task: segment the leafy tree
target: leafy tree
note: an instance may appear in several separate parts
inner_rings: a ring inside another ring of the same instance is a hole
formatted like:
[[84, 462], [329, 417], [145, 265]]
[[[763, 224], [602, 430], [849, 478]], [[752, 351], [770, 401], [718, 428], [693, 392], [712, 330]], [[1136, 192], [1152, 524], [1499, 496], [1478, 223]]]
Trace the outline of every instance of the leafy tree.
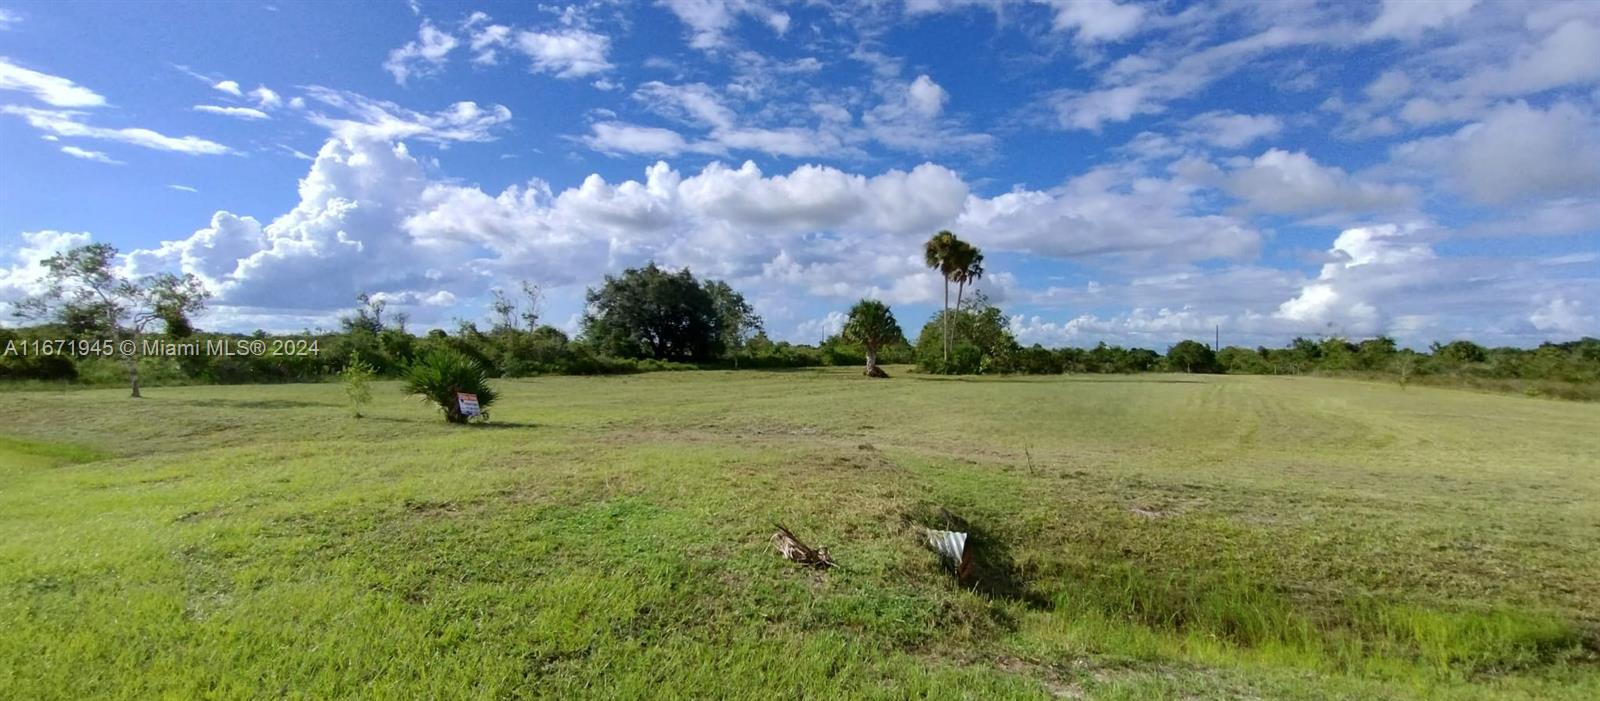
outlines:
[[[401, 368], [409, 365], [415, 357], [417, 338], [411, 334], [402, 326], [384, 329], [377, 337], [378, 348], [392, 368]], [[404, 315], [396, 315], [397, 324], [404, 323]]]
[[541, 286], [528, 280], [523, 280], [518, 284], [523, 295], [523, 304], [521, 308], [520, 315], [525, 328], [531, 330], [538, 328], [543, 308], [544, 294]]
[[1458, 340], [1442, 345], [1436, 342], [1430, 345], [1430, 349], [1433, 354], [1448, 365], [1454, 367], [1458, 367], [1470, 364], [1484, 362], [1487, 356], [1486, 350], [1481, 346], [1468, 340]]
[[1267, 357], [1261, 351], [1266, 349], [1253, 350], [1248, 348], [1236, 346], [1230, 346], [1223, 349], [1215, 355], [1218, 367], [1222, 372], [1233, 374], [1270, 374], [1271, 370]]
[[[531, 281], [524, 280], [519, 283], [520, 296], [516, 296], [504, 289], [498, 288], [491, 291], [491, 325], [488, 334], [479, 333], [473, 324], [474, 347], [468, 348], [458, 345], [457, 349], [479, 360], [492, 376], [528, 376], [542, 371], [555, 359], [549, 358], [549, 343], [533, 337], [539, 328], [543, 296], [542, 289]], [[566, 342], [564, 333], [560, 342], [563, 349]]]
[[380, 297], [375, 297], [366, 293], [360, 293], [357, 297], [358, 306], [352, 315], [345, 316], [340, 319], [340, 326], [346, 334], [365, 333], [375, 337], [384, 330], [383, 315], [386, 308], [386, 302]]
[[[918, 365], [926, 371], [948, 374], [972, 374], [1010, 371], [1011, 360], [1018, 347], [1008, 328], [1007, 321], [1000, 309], [989, 303], [987, 297], [980, 292], [965, 301], [963, 308], [949, 312], [940, 312], [925, 325], [918, 338], [916, 352]], [[948, 355], [944, 355], [943, 331], [946, 327], [951, 329], [952, 340]]]
[[955, 329], [960, 339], [974, 346], [981, 356], [980, 372], [1011, 372], [1010, 359], [1019, 347], [1009, 328], [1008, 320], [1000, 308], [990, 303], [987, 296], [980, 291], [976, 292], [964, 302], [955, 320]]
[[1084, 354], [1083, 363], [1086, 371], [1107, 374], [1124, 374], [1151, 371], [1161, 366], [1161, 356], [1152, 350], [1139, 348], [1129, 349], [1101, 342]]
[[1112, 346], [1101, 341], [1085, 355], [1089, 371], [1103, 374], [1110, 373], [1126, 372], [1122, 367], [1127, 351], [1119, 346]]
[[764, 330], [757, 330], [751, 338], [746, 343], [746, 348], [752, 355], [757, 356], [770, 353], [776, 348], [776, 344], [767, 336]]
[[541, 325], [534, 329], [528, 336], [528, 352], [531, 359], [542, 367], [555, 367], [560, 363], [563, 356], [567, 351], [570, 340], [567, 334], [559, 329], [548, 325]]
[[1302, 337], [1297, 337], [1292, 340], [1289, 350], [1298, 366], [1307, 367], [1315, 364], [1322, 356], [1322, 345], [1314, 340]]
[[[331, 349], [332, 357], [343, 358], [355, 355], [372, 368], [376, 374], [392, 376], [402, 369], [406, 363], [391, 357], [386, 351], [382, 337], [386, 330], [385, 314], [387, 303], [380, 297], [363, 293], [356, 296], [357, 306], [351, 313], [340, 318], [339, 323], [341, 333]], [[391, 345], [405, 344], [402, 339], [392, 339]]]
[[486, 411], [497, 399], [497, 395], [489, 385], [487, 375], [481, 365], [463, 353], [449, 349], [438, 349], [423, 354], [406, 370], [404, 388], [405, 394], [417, 396], [439, 408], [449, 423], [466, 423], [469, 417], [461, 412], [457, 393], [476, 394], [480, 410]]
[[739, 356], [751, 336], [762, 331], [763, 321], [741, 294], [734, 290], [725, 281], [709, 280], [704, 283], [705, 290], [712, 300], [718, 321], [720, 334], [725, 347], [732, 357], [736, 370], [739, 365]]
[[1055, 362], [1060, 368], [1060, 372], [1067, 373], [1080, 373], [1089, 371], [1087, 359], [1088, 353], [1085, 349], [1067, 347], [1052, 350], [1052, 353], [1055, 357]]
[[1044, 347], [1040, 344], [1036, 343], [1030, 347], [1021, 349], [1015, 354], [1012, 370], [1016, 372], [1027, 374], [1058, 374], [1064, 372], [1064, 357]]
[[607, 276], [602, 286], [590, 289], [586, 296], [588, 308], [583, 320], [585, 340], [601, 353], [626, 358], [646, 358], [684, 362], [706, 362], [717, 358], [726, 348], [725, 328], [716, 298], [686, 269], [671, 273], [652, 263], [643, 268], [629, 269], [619, 276]]
[[940, 374], [971, 374], [977, 372], [977, 367], [959, 367], [951, 361], [945, 342], [945, 331], [954, 313], [939, 311], [925, 323], [919, 332], [914, 343], [917, 365], [921, 371]]
[[1363, 369], [1372, 370], [1386, 370], [1396, 357], [1397, 345], [1394, 339], [1386, 336], [1378, 336], [1378, 337], [1361, 341], [1357, 346], [1358, 363]]
[[1153, 350], [1141, 348], [1134, 348], [1126, 351], [1124, 364], [1119, 372], [1128, 373], [1153, 371], [1159, 368], [1161, 363], [1161, 356]]
[[448, 348], [465, 355], [491, 375], [497, 370], [494, 360], [491, 356], [495, 349], [495, 341], [493, 336], [482, 332], [474, 322], [459, 320], [457, 324], [457, 334], [453, 337], [446, 336], [443, 344], [432, 344], [422, 353], [443, 348]]
[[1170, 367], [1175, 370], [1180, 369], [1186, 373], [1203, 372], [1212, 372], [1216, 367], [1216, 356], [1210, 347], [1202, 343], [1191, 340], [1184, 340], [1173, 346], [1167, 353], [1167, 360]]
[[1564, 351], [1572, 353], [1575, 360], [1588, 363], [1600, 364], [1600, 338], [1586, 337], [1579, 340], [1560, 344], [1551, 344]]
[[501, 289], [493, 289], [491, 293], [490, 309], [494, 317], [493, 332], [513, 332], [517, 330], [516, 303]]
[[887, 378], [887, 374], [878, 365], [880, 350], [886, 345], [904, 342], [904, 335], [889, 307], [881, 301], [863, 298], [851, 308], [846, 322], [842, 330], [842, 335], [846, 340], [861, 344], [865, 351], [865, 374], [870, 377]]
[[187, 318], [203, 309], [210, 295], [199, 280], [189, 273], [181, 277], [166, 273], [135, 279], [126, 278], [115, 268], [118, 250], [109, 244], [97, 243], [74, 248], [40, 261], [49, 271], [50, 284], [44, 294], [21, 301], [18, 311], [19, 316], [39, 318], [53, 316], [64, 324], [92, 333], [103, 334], [102, 339], [109, 341], [126, 366], [133, 398], [140, 397], [139, 365], [143, 355], [144, 336], [159, 322], [164, 329], [181, 333], [192, 332]]
[[1321, 356], [1318, 366], [1323, 369], [1332, 370], [1346, 370], [1356, 368], [1359, 364], [1358, 347], [1340, 336], [1329, 336], [1320, 342]]
[[537, 328], [542, 310], [543, 296], [542, 287], [528, 280], [521, 280], [519, 286], [522, 298], [518, 300], [502, 289], [492, 289], [490, 308], [494, 316], [493, 332], [499, 334], [511, 333], [518, 331], [531, 331]]
[[340, 375], [355, 418], [362, 418], [361, 409], [371, 401], [371, 386], [375, 373], [374, 369], [353, 352]]

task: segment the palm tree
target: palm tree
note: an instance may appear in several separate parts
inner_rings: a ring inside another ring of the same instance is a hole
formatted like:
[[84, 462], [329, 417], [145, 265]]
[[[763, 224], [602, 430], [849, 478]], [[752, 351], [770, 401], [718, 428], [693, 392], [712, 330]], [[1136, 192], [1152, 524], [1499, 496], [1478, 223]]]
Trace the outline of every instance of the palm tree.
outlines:
[[863, 298], [850, 309], [848, 318], [841, 332], [845, 340], [862, 345], [865, 351], [866, 367], [864, 374], [869, 377], [884, 378], [889, 376], [876, 364], [880, 349], [885, 345], [904, 341], [904, 335], [889, 307], [881, 301]]
[[965, 286], [969, 283], [974, 283], [984, 275], [983, 262], [984, 258], [980, 249], [965, 242], [961, 242], [955, 255], [956, 269], [952, 277], [958, 284], [958, 292], [956, 300], [956, 310], [960, 310]]
[[927, 241], [924, 246], [924, 260], [927, 267], [939, 271], [944, 280], [944, 292], [943, 313], [941, 319], [944, 342], [943, 348], [944, 360], [948, 363], [949, 349], [949, 284], [956, 269], [953, 255], [962, 244], [955, 234], [947, 230], [941, 230]]
[[955, 317], [953, 326], [947, 325], [945, 342], [947, 356], [954, 344], [954, 336], [961, 332], [961, 311], [965, 285], [976, 282], [983, 274], [983, 255], [977, 247], [962, 241], [958, 241], [951, 255], [953, 270], [949, 277], [957, 283], [958, 290], [954, 309], [946, 314]]
[[417, 396], [440, 409], [449, 423], [467, 423], [470, 417], [461, 411], [459, 393], [475, 394], [480, 411], [486, 411], [498, 396], [488, 384], [486, 374], [476, 361], [456, 350], [437, 350], [422, 354], [405, 372], [403, 389], [408, 394]]

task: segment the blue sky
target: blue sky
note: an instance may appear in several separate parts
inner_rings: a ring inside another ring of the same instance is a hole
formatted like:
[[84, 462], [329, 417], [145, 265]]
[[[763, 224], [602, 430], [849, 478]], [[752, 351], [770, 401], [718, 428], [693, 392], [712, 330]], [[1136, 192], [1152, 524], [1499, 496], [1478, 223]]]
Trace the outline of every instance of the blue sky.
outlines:
[[848, 305], [864, 295], [884, 298], [913, 330], [939, 306], [940, 280], [920, 265], [920, 241], [946, 227], [984, 248], [990, 265], [980, 287], [1007, 312], [1022, 342], [1087, 346], [1102, 340], [1157, 348], [1222, 327], [1224, 343], [1279, 344], [1296, 335], [1388, 333], [1411, 345], [1460, 337], [1516, 346], [1600, 333], [1600, 3], [1316, 3], [913, 0], [857, 3], [702, 0], [564, 5], [416, 3], [0, 3], [0, 308], [41, 288], [40, 257], [93, 240], [118, 245], [129, 273], [194, 272], [216, 293], [202, 326], [235, 330], [331, 327], [359, 291], [378, 294], [424, 329], [484, 318], [489, 291], [527, 278], [546, 288], [545, 321], [575, 332], [585, 286], [649, 259], [727, 280], [753, 300], [774, 338], [813, 342], [837, 328]]

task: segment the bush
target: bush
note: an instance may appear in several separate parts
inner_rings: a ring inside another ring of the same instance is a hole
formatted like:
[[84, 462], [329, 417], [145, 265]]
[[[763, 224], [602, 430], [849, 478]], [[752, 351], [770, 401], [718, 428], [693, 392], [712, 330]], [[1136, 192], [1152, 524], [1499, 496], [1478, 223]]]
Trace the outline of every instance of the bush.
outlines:
[[807, 345], [796, 345], [785, 342], [780, 342], [767, 347], [759, 349], [743, 359], [741, 367], [749, 369], [762, 369], [812, 367], [824, 365], [824, 360], [818, 348]]
[[29, 340], [7, 329], [0, 329], [0, 380], [74, 380], [78, 378], [78, 370], [73, 358], [65, 355], [44, 355], [20, 351], [6, 352], [7, 346], [13, 344], [23, 348]]
[[1018, 350], [1014, 355], [1012, 371], [1025, 374], [1058, 374], [1064, 371], [1064, 358], [1037, 343], [1030, 347]]
[[498, 396], [488, 384], [486, 372], [478, 363], [458, 351], [443, 349], [429, 351], [416, 359], [406, 371], [404, 389], [407, 394], [418, 396], [442, 410], [447, 421], [453, 423], [466, 423], [469, 417], [461, 413], [456, 393], [476, 394], [480, 410], [486, 411]]
[[1217, 353], [1216, 358], [1217, 364], [1222, 372], [1233, 374], [1271, 374], [1274, 370], [1268, 359], [1268, 349], [1252, 350], [1244, 347], [1230, 346]]
[[371, 385], [375, 372], [371, 366], [362, 361], [358, 354], [352, 353], [350, 360], [341, 373], [347, 396], [350, 400], [354, 417], [361, 418], [361, 410], [371, 399]]
[[828, 366], [857, 366], [865, 363], [865, 354], [859, 347], [843, 343], [825, 343], [820, 350], [821, 356], [821, 364]]
[[[944, 374], [1012, 373], [1018, 345], [1008, 328], [1006, 319], [1001, 310], [990, 303], [985, 295], [975, 291], [957, 310], [936, 312], [923, 328], [916, 341], [915, 351], [917, 366], [921, 371]], [[944, 333], [947, 317], [949, 321], [950, 343], [948, 357], [945, 352]]]

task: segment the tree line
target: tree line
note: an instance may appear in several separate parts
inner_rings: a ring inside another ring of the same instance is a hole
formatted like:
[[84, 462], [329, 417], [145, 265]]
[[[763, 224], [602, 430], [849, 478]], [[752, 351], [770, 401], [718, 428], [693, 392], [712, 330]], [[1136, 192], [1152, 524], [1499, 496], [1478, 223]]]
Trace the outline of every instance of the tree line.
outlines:
[[1600, 340], [1589, 338], [1530, 349], [1486, 347], [1464, 340], [1433, 344], [1426, 352], [1400, 348], [1393, 339], [1297, 338], [1283, 348], [1214, 347], [1189, 339], [1161, 351], [1101, 343], [1091, 348], [1022, 346], [1011, 333], [1006, 315], [972, 284], [984, 275], [982, 251], [943, 230], [924, 244], [924, 262], [944, 280], [945, 304], [908, 338], [890, 306], [879, 300], [863, 299], [852, 306], [840, 331], [813, 345], [771, 340], [749, 301], [724, 281], [698, 278], [687, 269], [671, 270], [653, 263], [609, 276], [587, 292], [581, 331], [576, 337], [541, 321], [542, 291], [532, 281], [492, 293], [489, 320], [415, 333], [404, 313], [390, 313], [381, 297], [362, 295], [334, 330], [273, 335], [208, 333], [194, 329], [188, 318], [203, 308], [209, 295], [193, 276], [121, 279], [114, 268], [115, 248], [99, 243], [59, 254], [43, 262], [51, 273], [51, 290], [20, 305], [20, 312], [40, 324], [0, 330], [0, 350], [21, 340], [63, 338], [160, 338], [203, 343], [208, 340], [293, 339], [317, 350], [314, 354], [156, 357], [0, 353], [0, 380], [76, 381], [87, 384], [138, 384], [292, 382], [323, 380], [357, 363], [377, 377], [400, 377], [422, 357], [444, 351], [464, 359], [490, 377], [519, 377], [546, 374], [607, 374], [705, 368], [777, 368], [856, 365], [871, 377], [887, 377], [883, 365], [914, 365], [918, 372], [940, 374], [1030, 374], [1170, 372], [1250, 374], [1357, 374], [1410, 382], [1464, 384], [1590, 399], [1600, 381]]

